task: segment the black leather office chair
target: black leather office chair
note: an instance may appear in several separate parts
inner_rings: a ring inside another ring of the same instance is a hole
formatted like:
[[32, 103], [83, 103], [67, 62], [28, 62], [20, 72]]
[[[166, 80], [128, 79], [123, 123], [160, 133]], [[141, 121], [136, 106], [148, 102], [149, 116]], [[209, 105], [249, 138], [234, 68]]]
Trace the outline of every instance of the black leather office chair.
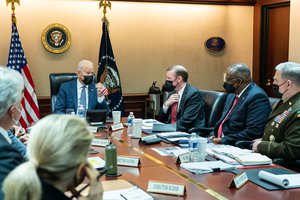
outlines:
[[222, 114], [224, 106], [227, 96], [227, 94], [222, 92], [212, 91], [204, 90], [200, 90], [201, 93], [205, 104], [204, 110], [205, 108], [205, 126], [201, 131], [201, 135], [206, 136], [212, 131], [213, 131], [215, 125], [220, 118]]
[[60, 85], [64, 82], [70, 81], [77, 78], [77, 74], [75, 73], [51, 73], [49, 76], [50, 81], [50, 85], [51, 103], [51, 108], [52, 112], [54, 112], [54, 108], [56, 100], [56, 98], [60, 88]]

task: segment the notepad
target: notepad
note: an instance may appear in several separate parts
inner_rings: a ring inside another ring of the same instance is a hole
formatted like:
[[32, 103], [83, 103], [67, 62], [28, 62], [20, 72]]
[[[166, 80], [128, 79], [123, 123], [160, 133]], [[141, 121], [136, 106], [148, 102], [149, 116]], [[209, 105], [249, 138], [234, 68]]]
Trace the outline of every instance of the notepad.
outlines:
[[239, 155], [234, 158], [243, 165], [245, 166], [258, 165], [265, 165], [272, 164], [272, 160], [268, 157], [264, 155], [262, 155], [258, 153], [251, 153], [249, 154]]
[[258, 174], [259, 178], [260, 178], [267, 181], [280, 186], [284, 188], [296, 188], [300, 187], [300, 174], [283, 174], [279, 175], [273, 174], [269, 172], [261, 170]]

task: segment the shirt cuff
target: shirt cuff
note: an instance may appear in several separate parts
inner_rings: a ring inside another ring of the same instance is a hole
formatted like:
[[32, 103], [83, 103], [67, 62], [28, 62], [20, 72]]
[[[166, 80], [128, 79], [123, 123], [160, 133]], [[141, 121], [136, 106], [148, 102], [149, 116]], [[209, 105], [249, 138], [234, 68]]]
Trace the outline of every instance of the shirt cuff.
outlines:
[[166, 113], [167, 113], [167, 111], [169, 107], [170, 106], [167, 106], [163, 105], [163, 112]]
[[104, 96], [100, 97], [97, 98], [97, 99], [100, 104], [103, 102], [104, 98]]

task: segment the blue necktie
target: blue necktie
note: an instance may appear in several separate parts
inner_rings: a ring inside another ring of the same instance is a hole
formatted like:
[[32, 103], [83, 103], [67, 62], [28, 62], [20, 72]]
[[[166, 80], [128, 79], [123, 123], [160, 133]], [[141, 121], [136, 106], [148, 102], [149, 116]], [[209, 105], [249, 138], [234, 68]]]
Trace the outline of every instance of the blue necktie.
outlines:
[[80, 105], [83, 105], [83, 108], [86, 109], [86, 91], [85, 90], [86, 86], [82, 86], [82, 89], [80, 99], [79, 101]]

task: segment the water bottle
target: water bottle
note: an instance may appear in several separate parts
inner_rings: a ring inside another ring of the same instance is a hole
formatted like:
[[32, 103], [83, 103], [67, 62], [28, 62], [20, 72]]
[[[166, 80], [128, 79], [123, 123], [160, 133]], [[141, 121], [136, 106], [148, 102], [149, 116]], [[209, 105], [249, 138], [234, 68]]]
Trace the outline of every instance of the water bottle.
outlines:
[[132, 136], [133, 132], [132, 134], [132, 128], [133, 122], [132, 122], [135, 117], [133, 113], [134, 112], [130, 112], [128, 118], [128, 122], [127, 120], [128, 125], [127, 132], [128, 136]]
[[77, 115], [82, 118], [85, 118], [85, 115], [86, 111], [84, 107], [82, 107], [84, 106], [80, 104], [78, 107], [77, 111]]
[[189, 139], [189, 146], [190, 156], [190, 160], [188, 161], [193, 162], [198, 162], [199, 158], [198, 160], [198, 153], [199, 155], [198, 148], [199, 148], [198, 137], [196, 134], [197, 133], [192, 133]]

